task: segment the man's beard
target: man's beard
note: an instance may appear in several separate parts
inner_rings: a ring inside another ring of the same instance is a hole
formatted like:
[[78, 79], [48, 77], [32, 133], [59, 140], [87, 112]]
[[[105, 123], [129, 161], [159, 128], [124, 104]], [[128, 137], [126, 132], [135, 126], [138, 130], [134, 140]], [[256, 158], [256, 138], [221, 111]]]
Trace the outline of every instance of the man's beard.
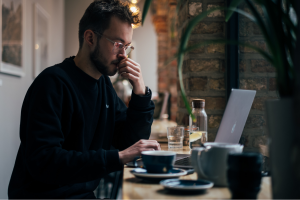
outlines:
[[[91, 53], [90, 58], [92, 62], [100, 73], [103, 75], [113, 76], [114, 75], [117, 73], [117, 69], [116, 68], [113, 72], [109, 71], [109, 67], [104, 64], [100, 59], [99, 47], [99, 43], [98, 43], [94, 51]], [[111, 62], [113, 63], [111, 64], [116, 64], [120, 62], [119, 60], [115, 60]]]

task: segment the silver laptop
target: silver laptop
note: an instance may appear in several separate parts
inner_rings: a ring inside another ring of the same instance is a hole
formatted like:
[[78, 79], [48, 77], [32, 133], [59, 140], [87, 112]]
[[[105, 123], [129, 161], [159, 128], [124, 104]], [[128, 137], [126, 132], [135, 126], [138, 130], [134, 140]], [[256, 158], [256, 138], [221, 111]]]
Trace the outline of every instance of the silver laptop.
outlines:
[[[230, 143], [237, 144], [239, 141], [241, 136], [247, 119], [254, 99], [256, 92], [257, 91], [251, 90], [232, 89], [226, 108], [215, 139], [215, 142]], [[177, 154], [175, 163], [174, 167], [181, 168], [192, 168], [189, 158], [191, 156], [188, 154]]]

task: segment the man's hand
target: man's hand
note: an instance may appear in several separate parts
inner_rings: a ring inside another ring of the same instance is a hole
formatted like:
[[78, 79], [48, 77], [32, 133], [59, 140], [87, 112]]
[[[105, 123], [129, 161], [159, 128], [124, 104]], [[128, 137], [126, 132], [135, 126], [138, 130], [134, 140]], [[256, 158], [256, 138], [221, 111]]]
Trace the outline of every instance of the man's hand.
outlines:
[[161, 150], [159, 143], [155, 140], [142, 140], [144, 139], [140, 140], [133, 145], [126, 149], [120, 152], [119, 153], [119, 157], [122, 163], [125, 164], [133, 160], [136, 156], [140, 156], [142, 151]]
[[133, 88], [133, 92], [137, 95], [145, 95], [145, 86], [141, 70], [140, 65], [131, 59], [122, 54], [118, 54], [118, 57], [123, 59], [119, 63], [118, 67], [119, 75], [120, 73], [122, 77], [128, 79], [131, 84], [132, 84]]

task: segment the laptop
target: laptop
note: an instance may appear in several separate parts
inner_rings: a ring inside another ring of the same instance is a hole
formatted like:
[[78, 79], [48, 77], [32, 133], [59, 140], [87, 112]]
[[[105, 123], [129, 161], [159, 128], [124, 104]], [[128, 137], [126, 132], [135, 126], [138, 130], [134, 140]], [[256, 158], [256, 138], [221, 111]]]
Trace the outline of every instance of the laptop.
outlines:
[[[256, 92], [257, 91], [251, 90], [232, 89], [226, 108], [215, 139], [215, 142], [227, 143], [238, 144], [241, 136], [252, 105]], [[192, 168], [190, 160], [190, 154], [177, 154], [175, 163], [173, 167], [179, 168], [183, 168], [187, 169]]]
[[[247, 119], [256, 93], [257, 91], [251, 90], [232, 89], [226, 108], [215, 139], [215, 142], [227, 143], [238, 144], [244, 128]], [[178, 168], [191, 169], [193, 168], [191, 164], [190, 158], [190, 154], [176, 154], [176, 158], [175, 160], [174, 167]], [[138, 162], [142, 162], [141, 160]]]

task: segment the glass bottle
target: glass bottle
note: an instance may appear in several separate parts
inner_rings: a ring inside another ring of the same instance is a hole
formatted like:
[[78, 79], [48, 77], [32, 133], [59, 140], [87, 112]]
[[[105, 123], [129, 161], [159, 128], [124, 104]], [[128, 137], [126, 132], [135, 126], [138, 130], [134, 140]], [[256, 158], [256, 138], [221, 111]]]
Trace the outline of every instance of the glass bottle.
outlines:
[[189, 139], [190, 149], [192, 149], [194, 147], [201, 147], [206, 141], [207, 143], [207, 115], [205, 111], [205, 100], [203, 99], [194, 99], [192, 102], [192, 112], [195, 117], [195, 121], [193, 121], [191, 115], [189, 118], [189, 131], [190, 135]]

